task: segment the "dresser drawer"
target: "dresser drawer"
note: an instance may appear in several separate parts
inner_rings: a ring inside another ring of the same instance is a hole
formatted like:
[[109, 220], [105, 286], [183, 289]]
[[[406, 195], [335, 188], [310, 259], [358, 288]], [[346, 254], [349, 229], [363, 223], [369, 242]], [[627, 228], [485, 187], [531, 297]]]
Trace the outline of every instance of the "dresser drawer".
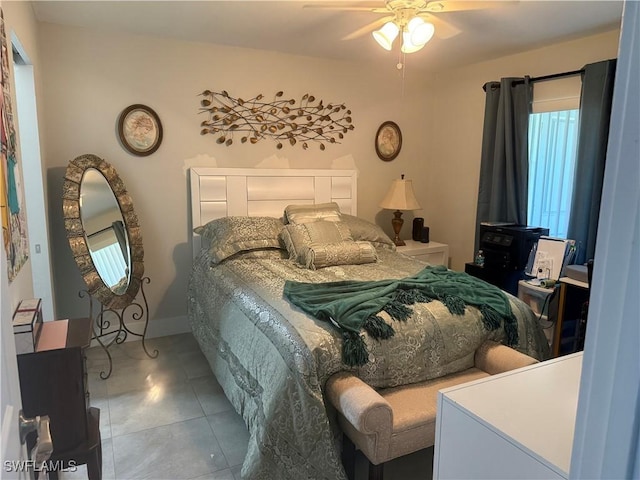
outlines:
[[54, 446], [54, 453], [70, 452], [88, 439], [88, 421], [87, 413], [89, 405], [88, 379], [84, 350], [91, 342], [91, 322], [88, 318], [43, 322], [40, 337], [34, 352], [17, 355], [17, 359], [23, 411], [26, 417], [48, 415], [50, 419], [50, 431]]
[[397, 251], [421, 261], [427, 262], [432, 265], [441, 265], [448, 266], [449, 249], [448, 245], [432, 241], [427, 243], [418, 242], [411, 240], [406, 240], [406, 245], [397, 247]]
[[445, 251], [429, 253], [422, 254], [412, 255], [416, 259], [424, 261], [432, 265], [447, 265], [447, 260], [445, 256]]
[[84, 364], [80, 347], [62, 349], [18, 355], [18, 366], [24, 415], [30, 417], [46, 415], [50, 416], [50, 430], [56, 451], [66, 451], [74, 448], [87, 438], [87, 419], [86, 414], [87, 402]]

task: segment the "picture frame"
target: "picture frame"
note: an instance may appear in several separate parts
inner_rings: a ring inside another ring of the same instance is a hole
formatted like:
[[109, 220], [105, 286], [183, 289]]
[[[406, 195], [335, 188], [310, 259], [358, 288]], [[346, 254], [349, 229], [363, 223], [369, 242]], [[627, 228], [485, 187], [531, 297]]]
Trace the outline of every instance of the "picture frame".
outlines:
[[379, 158], [384, 161], [391, 161], [397, 157], [402, 147], [402, 136], [400, 128], [394, 121], [385, 121], [380, 126], [377, 131], [375, 138], [375, 146], [376, 152]]
[[138, 104], [133, 104], [124, 109], [119, 116], [117, 129], [119, 138], [122, 145], [126, 150], [135, 155], [140, 156], [148, 156], [155, 152], [159, 147], [162, 141], [163, 135], [162, 125], [158, 116], [155, 111], [146, 105]]

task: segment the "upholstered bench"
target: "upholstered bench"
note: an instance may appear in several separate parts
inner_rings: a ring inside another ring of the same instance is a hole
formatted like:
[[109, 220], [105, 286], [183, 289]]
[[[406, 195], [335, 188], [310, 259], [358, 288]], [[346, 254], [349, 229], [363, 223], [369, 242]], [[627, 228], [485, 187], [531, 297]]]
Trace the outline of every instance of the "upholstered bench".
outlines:
[[466, 370], [428, 381], [398, 387], [376, 390], [349, 372], [340, 372], [332, 376], [326, 383], [326, 396], [338, 412], [339, 423], [344, 434], [343, 461], [348, 477], [353, 480], [355, 465], [355, 448], [360, 449], [369, 461], [369, 480], [382, 480], [384, 462], [434, 445], [437, 396], [439, 390], [473, 380], [537, 363], [537, 360], [498, 343], [486, 341], [475, 351], [474, 366]]

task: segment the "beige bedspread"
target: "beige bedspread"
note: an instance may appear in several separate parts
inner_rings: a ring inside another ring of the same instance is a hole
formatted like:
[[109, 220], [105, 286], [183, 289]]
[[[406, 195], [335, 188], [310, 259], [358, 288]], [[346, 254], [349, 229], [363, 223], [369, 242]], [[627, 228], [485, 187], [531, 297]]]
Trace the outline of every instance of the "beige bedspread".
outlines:
[[[390, 387], [434, 378], [473, 366], [473, 352], [485, 339], [501, 340], [504, 335], [502, 328], [490, 333], [484, 328], [477, 309], [468, 306], [464, 315], [453, 315], [438, 301], [413, 305], [414, 315], [406, 322], [394, 322], [395, 336], [386, 340], [377, 341], [365, 338], [370, 355], [368, 364], [355, 369], [346, 367], [341, 360], [341, 336], [332, 325], [309, 317], [287, 302], [282, 293], [285, 279], [307, 282], [323, 282], [352, 279], [375, 280], [406, 277], [419, 271], [425, 264], [395, 252], [380, 249], [378, 262], [374, 264], [337, 266], [312, 271], [298, 267], [275, 251], [266, 258], [241, 255], [212, 267], [205, 255], [199, 256], [194, 265], [189, 288], [189, 316], [193, 332], [228, 398], [244, 419], [250, 433], [249, 447], [242, 471], [243, 479], [345, 479], [339, 458], [336, 430], [325, 409], [322, 391], [326, 379], [337, 371], [350, 369], [374, 387]], [[545, 336], [529, 307], [510, 295], [513, 312], [518, 320], [519, 350], [538, 359], [547, 358], [549, 351]]]

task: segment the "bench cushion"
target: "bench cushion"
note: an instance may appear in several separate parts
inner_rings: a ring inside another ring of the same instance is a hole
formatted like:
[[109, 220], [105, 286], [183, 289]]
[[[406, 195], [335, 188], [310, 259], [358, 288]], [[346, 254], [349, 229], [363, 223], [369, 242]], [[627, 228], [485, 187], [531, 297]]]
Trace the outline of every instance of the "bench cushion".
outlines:
[[391, 388], [376, 390], [349, 372], [340, 372], [334, 375], [326, 382], [326, 397], [339, 412], [338, 417], [342, 430], [373, 464], [377, 465], [393, 459], [434, 445], [437, 398], [439, 390], [532, 364], [538, 361], [503, 345], [487, 341], [476, 350], [474, 361], [475, 366], [457, 373], [453, 373], [433, 380]]
[[383, 390], [378, 392], [390, 403], [393, 413], [393, 425], [388, 455], [386, 459], [380, 459], [379, 463], [429, 447], [434, 445], [437, 397], [439, 390], [488, 376], [489, 374], [476, 368], [470, 369], [426, 382]]
[[[339, 416], [341, 428], [344, 432], [372, 463], [377, 464], [432, 446], [435, 440], [435, 429], [437, 394], [441, 389], [488, 376], [487, 373], [475, 368], [429, 381], [405, 386], [379, 390], [377, 392], [387, 403], [391, 410], [391, 415], [387, 414], [388, 409], [379, 404], [375, 410], [378, 415], [367, 415], [367, 431], [376, 433], [363, 433], [355, 428], [343, 415]], [[366, 404], [371, 405], [371, 402], [363, 399]]]

